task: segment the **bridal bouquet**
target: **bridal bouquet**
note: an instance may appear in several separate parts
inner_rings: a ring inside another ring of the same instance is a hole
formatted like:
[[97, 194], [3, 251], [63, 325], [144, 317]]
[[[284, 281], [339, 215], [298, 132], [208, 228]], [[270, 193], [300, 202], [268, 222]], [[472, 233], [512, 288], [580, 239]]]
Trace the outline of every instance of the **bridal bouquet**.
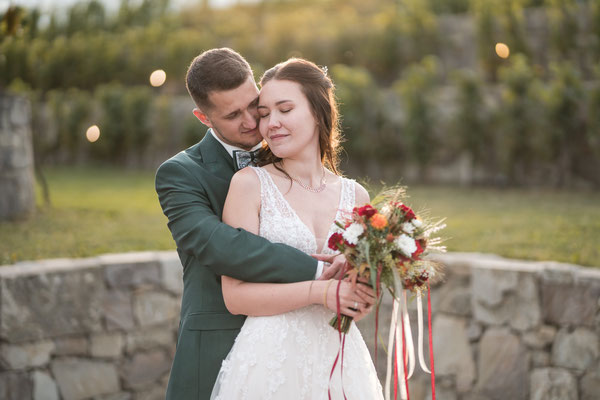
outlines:
[[[339, 230], [332, 234], [328, 242], [329, 247], [344, 254], [350, 267], [345, 276], [355, 283], [359, 277], [369, 280], [379, 299], [382, 287], [389, 291], [394, 299], [394, 303], [388, 353], [388, 377], [386, 384], [386, 391], [389, 395], [389, 380], [391, 357], [394, 349], [395, 376], [398, 370], [397, 359], [401, 355], [403, 362], [401, 374], [406, 381], [414, 368], [414, 353], [408, 318], [406, 292], [416, 295], [419, 321], [419, 360], [425, 372], [430, 372], [424, 364], [422, 350], [422, 306], [421, 295], [426, 292], [429, 300], [429, 286], [431, 281], [441, 277], [442, 267], [439, 263], [423, 258], [432, 250], [445, 251], [445, 247], [441, 246], [441, 238], [431, 236], [445, 227], [443, 220], [435, 222], [417, 215], [412, 209], [401, 201], [406, 195], [401, 187], [384, 192], [375, 198], [372, 203], [356, 209], [343, 221], [336, 221]], [[339, 314], [331, 320], [330, 324], [341, 332], [347, 333], [352, 321], [351, 317]], [[402, 387], [402, 397], [406, 398], [408, 391], [408, 382], [406, 388]], [[377, 342], [378, 305], [376, 311], [376, 340]], [[407, 368], [406, 362], [410, 362], [412, 356], [412, 365]], [[402, 333], [397, 321], [401, 320]], [[403, 341], [399, 345], [400, 335]], [[429, 325], [431, 321], [429, 308]], [[401, 317], [396, 316], [400, 310]]]

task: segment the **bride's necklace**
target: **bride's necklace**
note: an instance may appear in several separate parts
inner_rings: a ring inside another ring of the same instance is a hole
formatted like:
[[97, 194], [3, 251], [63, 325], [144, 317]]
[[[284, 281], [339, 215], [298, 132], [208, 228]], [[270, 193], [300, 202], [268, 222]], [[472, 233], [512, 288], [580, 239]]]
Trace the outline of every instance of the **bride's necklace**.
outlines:
[[294, 182], [304, 189], [313, 193], [319, 193], [323, 191], [326, 187], [325, 170], [324, 166], [323, 169], [323, 174], [319, 186], [315, 188], [311, 186], [303, 184], [301, 181], [294, 177], [288, 174], [288, 175], [292, 180]]

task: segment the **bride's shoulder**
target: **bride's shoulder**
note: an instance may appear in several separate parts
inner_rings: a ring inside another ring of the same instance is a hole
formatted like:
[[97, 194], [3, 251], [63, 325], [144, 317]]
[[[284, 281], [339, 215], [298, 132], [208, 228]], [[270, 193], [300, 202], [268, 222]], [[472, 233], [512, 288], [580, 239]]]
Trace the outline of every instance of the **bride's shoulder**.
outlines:
[[250, 167], [245, 167], [234, 174], [231, 180], [230, 185], [230, 191], [233, 187], [233, 189], [244, 191], [247, 190], [251, 192], [259, 190], [260, 184], [259, 178], [256, 172]]

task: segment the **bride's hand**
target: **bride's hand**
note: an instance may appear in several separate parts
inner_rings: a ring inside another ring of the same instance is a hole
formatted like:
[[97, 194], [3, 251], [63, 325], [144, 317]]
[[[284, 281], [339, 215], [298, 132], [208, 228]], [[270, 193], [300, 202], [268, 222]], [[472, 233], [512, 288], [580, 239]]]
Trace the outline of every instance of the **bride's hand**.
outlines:
[[341, 281], [334, 280], [331, 284], [327, 286], [327, 292], [325, 296], [327, 308], [337, 313], [337, 303], [336, 296], [338, 283], [340, 285], [339, 292], [339, 301], [341, 313], [359, 320], [365, 316], [372, 308], [376, 301], [372, 288], [359, 283], [355, 287], [348, 281]]
[[325, 263], [322, 274], [318, 279], [319, 280], [339, 279], [345, 269], [346, 259], [343, 254], [332, 255], [328, 254], [314, 254], [311, 256]]

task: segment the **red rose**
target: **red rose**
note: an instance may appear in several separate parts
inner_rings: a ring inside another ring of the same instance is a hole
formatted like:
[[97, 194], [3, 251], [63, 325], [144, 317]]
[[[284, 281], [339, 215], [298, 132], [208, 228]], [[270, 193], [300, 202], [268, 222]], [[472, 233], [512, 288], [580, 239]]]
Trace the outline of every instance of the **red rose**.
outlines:
[[338, 246], [344, 243], [344, 241], [343, 237], [341, 233], [336, 232], [331, 235], [328, 241], [328, 247], [333, 250], [339, 250]]
[[412, 253], [411, 257], [414, 258], [418, 257], [419, 255], [423, 253], [424, 249], [422, 246], [421, 242], [420, 240], [416, 240], [415, 242], [417, 249], [416, 251]]
[[416, 218], [416, 216], [412, 209], [409, 207], [403, 204], [401, 204], [400, 207], [404, 213], [406, 219], [409, 221], [415, 218]]
[[377, 210], [374, 208], [369, 204], [365, 205], [365, 206], [355, 209], [359, 216], [364, 216], [368, 219], [372, 217], [373, 215], [377, 213]]

